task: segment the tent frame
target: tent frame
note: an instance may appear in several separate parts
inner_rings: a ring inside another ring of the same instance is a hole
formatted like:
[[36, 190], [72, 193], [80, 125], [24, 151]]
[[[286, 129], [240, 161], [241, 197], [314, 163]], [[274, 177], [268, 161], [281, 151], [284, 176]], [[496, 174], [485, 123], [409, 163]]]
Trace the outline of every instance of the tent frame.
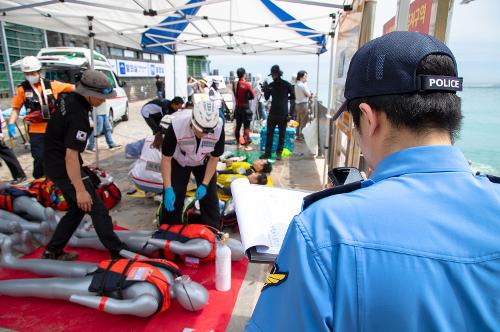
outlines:
[[[94, 66], [93, 52], [96, 34], [94, 30], [94, 25], [98, 24], [106, 28], [109, 32], [98, 34], [117, 34], [121, 37], [136, 42], [126, 35], [140, 32], [141, 29], [154, 29], [167, 32], [200, 36], [199, 39], [184, 41], [177, 38], [152, 34], [146, 32], [144, 36], [156, 43], [148, 46], [140, 45], [146, 50], [152, 47], [160, 46], [173, 55], [175, 64], [175, 55], [183, 53], [212, 48], [231, 54], [263, 54], [270, 52], [283, 51], [288, 54], [292, 52], [300, 54], [317, 54], [317, 77], [315, 113], [318, 118], [318, 156], [322, 156], [320, 143], [318, 98], [319, 84], [320, 54], [325, 51], [326, 38], [322, 46], [310, 38], [331, 36], [331, 47], [328, 108], [331, 112], [331, 95], [334, 58], [335, 30], [337, 26], [335, 22], [336, 14], [327, 14], [333, 19], [330, 31], [318, 31], [314, 29], [294, 27], [291, 24], [323, 18], [327, 15], [323, 15], [302, 19], [286, 20], [272, 24], [260, 24], [252, 22], [236, 21], [232, 19], [232, 0], [209, 0], [177, 6], [172, 5], [171, 1], [165, 0], [172, 8], [157, 11], [153, 10], [151, 0], [143, 1], [133, 0], [139, 9], [126, 8], [105, 4], [92, 3], [84, 0], [48, 0], [42, 2], [23, 5], [16, 1], [20, 5], [0, 9], [4, 21], [9, 21], [10, 13], [18, 10], [31, 8], [39, 15], [56, 20], [64, 26], [71, 27], [61, 19], [43, 11], [43, 7], [63, 2], [96, 8], [103, 8], [127, 13], [142, 14], [146, 16], [162, 16], [166, 14], [171, 17], [177, 17], [178, 20], [150, 25], [130, 24], [123, 22], [118, 23], [131, 25], [131, 27], [117, 31], [101, 20], [87, 15], [88, 30], [77, 28], [81, 33], [89, 37], [89, 47], [91, 51], [90, 66], [93, 70]], [[230, 19], [211, 18], [206, 16], [189, 15], [185, 14], [181, 10], [230, 1]], [[240, 33], [264, 28], [274, 28], [303, 33], [301, 36], [284, 40], [277, 40], [248, 36]], [[278, 0], [280, 1], [348, 10], [349, 6], [332, 4], [306, 0]], [[181, 23], [190, 23], [201, 35], [167, 27]], [[195, 21], [206, 20], [215, 32], [210, 34], [205, 34], [196, 26]], [[210, 21], [229, 22], [229, 31], [219, 32]], [[226, 46], [216, 46], [200, 42], [204, 39], [221, 38]], [[196, 48], [178, 52], [177, 44], [191, 45]], [[261, 41], [254, 44], [245, 42], [239, 43], [236, 38], [246, 38]], [[235, 30], [232, 29], [232, 23], [245, 24], [249, 27]], [[96, 167], [99, 167], [99, 152], [98, 141], [96, 137]], [[81, 19], [80, 16], [68, 14], [59, 17]], [[267, 49], [256, 51], [254, 46], [267, 46]], [[308, 43], [295, 43], [294, 40], [304, 40], [309, 39]], [[275, 43], [283, 43], [291, 46], [271, 46]], [[241, 45], [250, 48], [254, 51], [245, 52]], [[94, 127], [97, 123], [97, 116], [94, 111]], [[227, 42], [224, 37], [229, 37]], [[24, 16], [33, 14], [21, 14]]]

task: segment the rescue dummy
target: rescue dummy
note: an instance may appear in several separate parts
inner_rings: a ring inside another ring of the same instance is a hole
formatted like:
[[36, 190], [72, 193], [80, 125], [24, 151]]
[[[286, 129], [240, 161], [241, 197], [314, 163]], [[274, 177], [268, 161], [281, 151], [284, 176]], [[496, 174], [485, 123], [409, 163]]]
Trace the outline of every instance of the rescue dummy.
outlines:
[[[213, 261], [215, 258], [215, 244], [217, 239], [224, 235], [223, 233], [204, 225], [197, 224], [177, 225], [170, 225], [166, 224], [161, 226], [159, 230], [155, 232], [133, 231], [115, 231], [119, 238], [132, 250], [149, 257], [160, 257], [172, 260], [184, 260], [187, 256], [198, 258], [202, 261]], [[74, 235], [68, 244], [73, 247], [80, 247], [91, 248], [99, 250], [105, 250], [94, 232], [79, 232], [76, 237]], [[229, 239], [226, 243], [231, 250], [231, 258], [235, 261], [240, 261], [244, 255], [244, 250], [240, 241], [233, 239]]]
[[46, 276], [54, 276], [58, 278], [49, 278], [10, 280], [0, 281], [0, 295], [19, 297], [35, 297], [65, 300], [95, 309], [117, 315], [122, 314], [145, 317], [164, 312], [169, 309], [172, 299], [176, 299], [185, 310], [196, 311], [202, 309], [208, 301], [208, 292], [203, 286], [193, 281], [188, 276], [183, 276], [176, 265], [166, 260], [156, 259], [148, 259], [123, 249], [120, 254], [130, 258], [115, 260], [106, 260], [97, 264], [78, 262], [57, 261], [37, 259], [18, 259], [11, 255], [11, 239], [4, 239], [2, 246], [1, 266], [15, 269], [24, 270]]

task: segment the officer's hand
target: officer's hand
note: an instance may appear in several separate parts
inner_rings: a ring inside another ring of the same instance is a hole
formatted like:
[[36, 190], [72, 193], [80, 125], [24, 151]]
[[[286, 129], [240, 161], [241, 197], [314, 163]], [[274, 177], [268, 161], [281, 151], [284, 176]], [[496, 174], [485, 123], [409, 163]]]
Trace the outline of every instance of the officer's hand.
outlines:
[[200, 200], [204, 198], [207, 193], [207, 189], [206, 185], [202, 184], [200, 184], [197, 189], [195, 193], [195, 198], [196, 200]]
[[76, 193], [77, 199], [77, 204], [79, 208], [85, 212], [90, 212], [92, 207], [93, 202], [91, 197], [89, 193], [85, 190], [84, 191], [78, 192]]
[[164, 189], [164, 194], [163, 201], [164, 207], [167, 211], [171, 212], [174, 211], [174, 205], [176, 197], [172, 187], [169, 187]]
[[15, 125], [13, 124], [9, 124], [8, 127], [8, 133], [10, 137], [14, 137], [16, 133]]

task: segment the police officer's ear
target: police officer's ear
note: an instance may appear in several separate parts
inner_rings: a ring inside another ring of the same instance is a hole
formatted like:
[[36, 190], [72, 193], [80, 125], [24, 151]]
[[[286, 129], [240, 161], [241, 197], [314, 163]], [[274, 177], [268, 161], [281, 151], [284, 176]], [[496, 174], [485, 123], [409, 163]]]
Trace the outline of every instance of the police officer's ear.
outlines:
[[375, 134], [380, 127], [382, 119], [382, 117], [385, 117], [385, 113], [381, 112], [378, 112], [367, 103], [360, 103], [359, 108], [361, 112], [360, 117], [360, 126], [359, 131], [371, 137]]

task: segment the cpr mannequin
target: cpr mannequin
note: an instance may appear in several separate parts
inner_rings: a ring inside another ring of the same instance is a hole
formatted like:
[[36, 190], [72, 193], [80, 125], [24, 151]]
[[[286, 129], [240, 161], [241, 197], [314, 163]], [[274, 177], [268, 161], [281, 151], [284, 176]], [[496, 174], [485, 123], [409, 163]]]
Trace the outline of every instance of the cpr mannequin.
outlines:
[[[38, 242], [44, 245], [47, 244], [50, 239], [52, 234], [52, 230], [50, 224], [44, 221], [39, 223], [30, 222], [12, 213], [6, 211], [0, 210], [0, 233], [8, 234], [12, 234], [16, 232], [27, 231], [33, 233]], [[19, 231], [15, 231], [16, 228]]]
[[25, 254], [29, 254], [33, 252], [34, 248], [32, 240], [32, 236], [30, 232], [21, 230], [18, 224], [13, 225], [17, 226], [15, 231], [10, 235], [0, 233], [0, 244], [4, 239], [9, 238], [12, 244], [12, 248], [13, 248], [17, 251], [21, 252]]
[[[177, 255], [182, 257], [187, 256], [199, 258], [203, 261], [212, 261], [215, 257], [215, 246], [216, 238], [222, 234], [220, 231], [215, 234], [206, 225], [191, 224], [186, 225], [162, 225], [159, 231], [115, 231], [119, 237], [131, 250], [149, 257], [164, 257], [171, 260], [175, 259]], [[86, 232], [95, 236], [72, 237], [68, 244], [73, 247], [80, 247], [91, 248], [101, 250], [106, 250], [95, 234], [95, 232]], [[240, 261], [244, 255], [244, 250], [240, 241], [233, 239], [229, 239], [225, 242], [231, 250], [231, 258], [235, 261]], [[83, 235], [81, 231], [78, 236]]]
[[[11, 238], [3, 239], [0, 266], [9, 268], [29, 271], [44, 276], [56, 276], [56, 278], [25, 279], [0, 281], [0, 295], [19, 297], [34, 297], [65, 300], [112, 314], [124, 314], [145, 317], [165, 311], [169, 308], [171, 298], [175, 298], [185, 310], [196, 311], [202, 309], [208, 301], [208, 292], [203, 286], [193, 281], [187, 276], [182, 276], [176, 265], [166, 260], [157, 260], [149, 259], [126, 250], [121, 250], [120, 255], [127, 258], [114, 261], [102, 261], [99, 265], [91, 263], [58, 261], [39, 259], [18, 259], [11, 255]], [[121, 285], [116, 281], [124, 277]]]
[[51, 208], [42, 206], [36, 199], [28, 196], [25, 190], [19, 189], [6, 184], [0, 184], [0, 192], [5, 192], [12, 197], [12, 209], [14, 213], [9, 212], [5, 210], [0, 210], [0, 218], [10, 220], [14, 220], [11, 215], [21, 214], [26, 215], [29, 220], [39, 222], [44, 221], [48, 222], [52, 230], [55, 230], [59, 218], [56, 216], [55, 211]]

